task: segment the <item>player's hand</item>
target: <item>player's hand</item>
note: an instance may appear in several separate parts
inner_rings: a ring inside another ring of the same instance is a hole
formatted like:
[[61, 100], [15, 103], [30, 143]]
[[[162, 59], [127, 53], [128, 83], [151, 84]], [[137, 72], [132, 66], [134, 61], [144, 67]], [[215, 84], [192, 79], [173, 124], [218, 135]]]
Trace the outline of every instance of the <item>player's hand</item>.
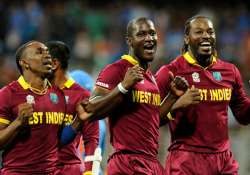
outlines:
[[178, 76], [175, 77], [175, 79], [172, 72], [168, 72], [170, 73], [170, 78], [172, 81], [170, 84], [170, 89], [172, 94], [178, 97], [182, 96], [186, 91], [187, 90], [189, 85], [188, 84], [188, 83], [185, 78]]
[[200, 93], [198, 89], [193, 86], [192, 85], [191, 89], [188, 89], [177, 101], [175, 105], [175, 108], [184, 108], [189, 106], [192, 105], [200, 103], [201, 99]]
[[80, 120], [84, 121], [88, 119], [90, 117], [91, 113], [88, 113], [87, 109], [86, 111], [86, 106], [87, 106], [89, 102], [88, 99], [86, 99], [82, 101], [77, 105], [76, 109], [78, 116]]
[[33, 114], [33, 108], [32, 104], [24, 103], [20, 104], [18, 106], [18, 116], [16, 120], [21, 123], [19, 124], [21, 125], [27, 125], [29, 120], [29, 116], [30, 118]]
[[129, 89], [136, 83], [144, 79], [143, 76], [144, 69], [139, 66], [140, 65], [136, 65], [134, 66], [130, 68], [129, 67], [122, 82], [122, 86], [126, 89], [128, 90]]

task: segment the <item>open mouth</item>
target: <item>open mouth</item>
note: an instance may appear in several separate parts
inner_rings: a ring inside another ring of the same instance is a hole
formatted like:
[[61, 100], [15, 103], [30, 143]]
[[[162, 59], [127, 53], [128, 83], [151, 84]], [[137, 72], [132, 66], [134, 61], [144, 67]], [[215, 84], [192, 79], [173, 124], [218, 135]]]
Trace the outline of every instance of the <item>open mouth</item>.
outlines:
[[212, 46], [211, 42], [205, 41], [203, 43], [202, 41], [199, 45], [200, 48], [205, 51], [211, 51], [212, 47]]
[[155, 51], [155, 45], [153, 44], [145, 44], [144, 47], [144, 51], [148, 53], [154, 53]]
[[47, 69], [52, 69], [52, 60], [50, 59], [46, 59], [43, 61], [43, 65], [47, 67]]

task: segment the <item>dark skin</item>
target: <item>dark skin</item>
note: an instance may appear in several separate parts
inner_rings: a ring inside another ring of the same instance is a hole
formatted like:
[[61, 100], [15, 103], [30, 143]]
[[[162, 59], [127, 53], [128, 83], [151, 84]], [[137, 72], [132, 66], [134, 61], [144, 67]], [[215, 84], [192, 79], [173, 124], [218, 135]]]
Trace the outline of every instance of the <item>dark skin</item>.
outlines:
[[[129, 53], [132, 57], [138, 61], [139, 65], [135, 65], [134, 67], [128, 69], [122, 82], [121, 83], [124, 88], [128, 90], [132, 88], [138, 82], [144, 79], [143, 74], [148, 67], [150, 62], [154, 59], [156, 51], [157, 41], [157, 37], [156, 30], [152, 21], [150, 20], [142, 20], [140, 21], [136, 21], [133, 23], [132, 30], [127, 38], [127, 43], [129, 47]], [[117, 87], [111, 91], [101, 87], [97, 86], [93, 93], [92, 100], [83, 102], [81, 107], [82, 113], [78, 116], [83, 120], [92, 120], [99, 119], [99, 116], [106, 116], [122, 102], [124, 98], [124, 94], [121, 93]], [[183, 95], [186, 90], [188, 86], [186, 81], [180, 77], [176, 77], [171, 84], [171, 91], [168, 96], [164, 100], [162, 104], [160, 109], [161, 113], [160, 115], [164, 115], [169, 112], [171, 107], [178, 98], [179, 96]]]
[[[19, 64], [21, 65], [23, 72], [23, 76], [26, 82], [28, 83], [34, 88], [41, 90], [45, 89], [47, 85], [46, 84], [45, 78], [47, 74], [48, 74], [52, 71], [51, 68], [51, 63], [52, 61], [47, 48], [44, 44], [43, 44], [39, 42], [35, 41], [26, 46], [26, 47], [23, 54], [21, 60], [20, 58]], [[8, 125], [0, 123], [0, 147], [2, 148], [8, 145], [16, 136], [22, 128], [28, 124], [28, 121], [29, 117], [33, 115], [33, 109], [32, 104], [28, 104], [27, 102], [19, 105], [18, 106], [18, 115], [16, 119]]]
[[201, 17], [193, 19], [190, 23], [190, 30], [189, 32], [184, 38], [185, 43], [188, 44], [188, 51], [191, 56], [197, 60], [198, 64], [202, 66], [202, 67], [206, 67], [210, 65], [212, 62], [212, 58], [215, 47], [216, 41], [215, 31], [213, 25], [213, 24], [209, 19], [202, 17]]

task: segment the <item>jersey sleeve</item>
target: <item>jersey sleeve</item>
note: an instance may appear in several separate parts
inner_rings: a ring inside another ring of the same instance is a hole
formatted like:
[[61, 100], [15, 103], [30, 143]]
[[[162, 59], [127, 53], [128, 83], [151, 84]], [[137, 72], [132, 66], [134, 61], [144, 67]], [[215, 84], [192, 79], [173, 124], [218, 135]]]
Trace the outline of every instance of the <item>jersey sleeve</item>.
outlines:
[[250, 122], [250, 100], [247, 95], [243, 87], [243, 83], [239, 70], [234, 66], [235, 79], [235, 83], [233, 87], [231, 100], [230, 102], [230, 106], [235, 117], [241, 124], [249, 124]]
[[5, 87], [0, 90], [0, 98], [1, 96], [0, 101], [0, 124], [5, 124], [9, 125], [11, 122], [11, 105], [10, 103], [12, 98], [11, 97], [11, 91], [7, 88], [9, 87]]
[[[84, 145], [84, 147], [85, 153], [84, 151], [85, 156], [92, 155], [94, 155], [94, 152], [98, 145], [99, 141], [99, 127], [98, 120], [97, 120], [93, 122], [87, 122], [83, 123], [82, 132], [82, 137]], [[86, 90], [82, 90], [82, 93], [81, 100], [83, 100], [90, 97], [90, 92]], [[91, 171], [92, 167], [92, 162], [85, 162], [85, 172], [87, 171]]]
[[[92, 122], [88, 122], [84, 123], [84, 125], [82, 131], [84, 146], [85, 152], [85, 156], [90, 156], [94, 155], [95, 150], [98, 146], [99, 140], [99, 120]], [[85, 162], [85, 171], [91, 171], [93, 162]]]
[[121, 67], [117, 64], [111, 64], [107, 66], [100, 72], [100, 73], [96, 81], [95, 86], [99, 86], [106, 89], [111, 90], [116, 87], [118, 83], [122, 81], [124, 76], [124, 73], [122, 73], [122, 67]]
[[159, 69], [155, 75], [156, 81], [157, 84], [160, 92], [161, 99], [164, 99], [166, 96], [169, 90], [170, 86], [170, 78], [169, 74], [170, 70], [168, 66], [164, 65], [166, 66], [163, 66]]

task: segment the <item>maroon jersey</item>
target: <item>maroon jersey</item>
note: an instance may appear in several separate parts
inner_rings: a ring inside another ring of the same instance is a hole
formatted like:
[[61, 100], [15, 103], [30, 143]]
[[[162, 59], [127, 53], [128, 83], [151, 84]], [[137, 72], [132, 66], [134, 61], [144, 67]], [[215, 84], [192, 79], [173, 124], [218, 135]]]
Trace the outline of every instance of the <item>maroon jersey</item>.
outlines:
[[[88, 155], [93, 155], [99, 141], [99, 128], [98, 121], [95, 122], [87, 123], [86, 122], [83, 126], [82, 133], [79, 133], [73, 141], [69, 144], [62, 147], [59, 151], [59, 159], [60, 163], [67, 164], [81, 164], [81, 156], [79, 153], [79, 149], [78, 149], [80, 141], [82, 135], [84, 141], [85, 149], [85, 154]], [[89, 97], [90, 96], [90, 92], [84, 89], [79, 85], [75, 83], [73, 79], [69, 79], [65, 82], [63, 90], [64, 93], [67, 106], [66, 119], [66, 124], [71, 124], [73, 120], [77, 113], [76, 112], [76, 107], [79, 102], [84, 99]], [[87, 164], [86, 169], [87, 170], [91, 170], [91, 165]]]
[[177, 75], [182, 76], [187, 80], [190, 86], [193, 85], [199, 89], [201, 97], [201, 103], [189, 107], [174, 113], [175, 119], [169, 123], [172, 144], [171, 142], [170, 150], [176, 149], [199, 152], [221, 152], [226, 150], [230, 147], [229, 143], [228, 128], [228, 107], [230, 106], [236, 118], [240, 123], [245, 124], [250, 123], [250, 102], [243, 89], [242, 80], [238, 69], [232, 64], [223, 61], [214, 57], [211, 65], [205, 68], [198, 65], [195, 60], [187, 52], [184, 55], [179, 57], [169, 64], [162, 67], [156, 74], [156, 78], [162, 97], [164, 97], [168, 91], [169, 83], [169, 71], [172, 71], [175, 76]]
[[45, 95], [38, 95], [29, 90], [29, 86], [22, 76], [18, 80], [11, 83], [0, 90], [0, 122], [4, 124], [9, 124], [17, 118], [18, 114], [18, 105], [27, 102], [33, 103], [33, 110], [34, 108], [33, 116], [29, 118], [29, 125], [21, 130], [12, 142], [10, 147], [6, 148], [3, 153], [3, 167], [4, 171], [19, 172], [19, 173], [30, 174], [48, 173], [54, 170], [56, 166], [58, 158], [57, 152], [58, 136], [59, 127], [62, 125], [64, 118], [64, 114], [66, 106], [62, 91], [57, 88], [53, 87], [50, 88]]
[[[144, 79], [140, 82], [136, 83], [134, 87], [129, 92], [125, 97], [125, 99], [122, 104], [119, 105], [109, 117], [109, 122], [111, 138], [111, 143], [115, 150], [116, 151], [124, 150], [137, 153], [141, 153], [155, 157], [157, 155], [159, 132], [159, 114], [160, 98], [159, 91], [154, 78], [150, 71], [148, 69], [144, 74]], [[129, 55], [124, 55], [121, 60], [109, 65], [101, 71], [97, 80], [96, 85], [107, 89], [111, 90], [116, 87], [118, 83], [122, 81], [128, 68], [133, 66], [139, 63]]]

